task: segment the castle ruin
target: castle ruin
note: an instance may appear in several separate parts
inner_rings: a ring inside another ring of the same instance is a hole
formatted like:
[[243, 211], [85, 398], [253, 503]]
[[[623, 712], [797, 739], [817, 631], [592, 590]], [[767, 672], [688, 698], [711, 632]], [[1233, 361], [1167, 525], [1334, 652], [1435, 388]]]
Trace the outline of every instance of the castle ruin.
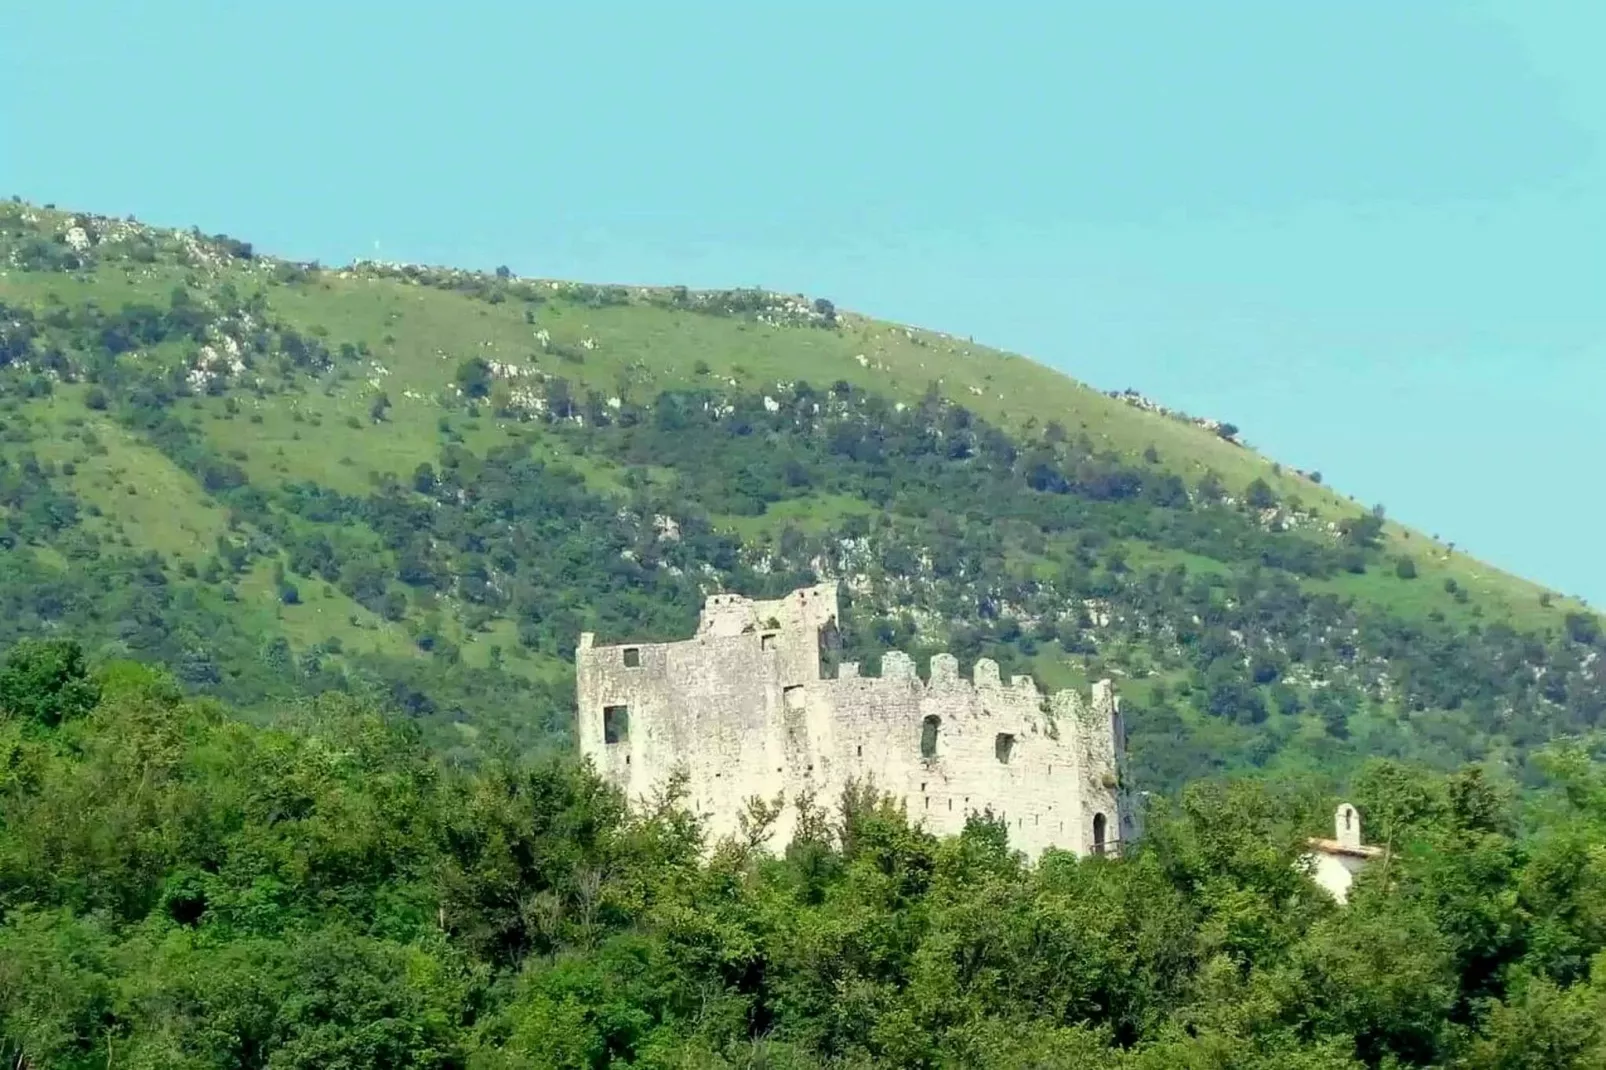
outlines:
[[602, 775], [636, 801], [662, 787], [677, 768], [686, 774], [686, 798], [714, 838], [736, 833], [749, 798], [787, 801], [774, 830], [780, 845], [790, 841], [796, 819], [795, 801], [811, 793], [820, 805], [833, 806], [850, 781], [866, 782], [905, 801], [911, 821], [938, 835], [960, 832], [970, 814], [988, 811], [1006, 823], [1012, 845], [1034, 859], [1049, 847], [1084, 854], [1112, 851], [1133, 832], [1132, 817], [1123, 792], [1124, 740], [1118, 703], [1109, 680], [1093, 685], [1090, 703], [1071, 690], [1044, 696], [1029, 675], [1002, 681], [995, 661], [978, 659], [970, 681], [961, 679], [953, 655], [934, 655], [924, 681], [906, 653], [887, 652], [879, 677], [861, 676], [855, 662], [830, 666], [839, 645], [837, 585], [826, 582], [768, 602], [725, 593], [708, 597], [695, 636], [684, 641], [597, 646], [591, 633], [582, 634], [576, 656], [580, 747]]

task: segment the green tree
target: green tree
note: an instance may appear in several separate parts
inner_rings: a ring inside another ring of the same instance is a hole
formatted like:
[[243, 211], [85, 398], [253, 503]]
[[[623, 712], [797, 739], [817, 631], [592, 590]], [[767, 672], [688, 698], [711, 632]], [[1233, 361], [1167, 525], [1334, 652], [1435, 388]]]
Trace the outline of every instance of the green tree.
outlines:
[[99, 700], [99, 685], [89, 676], [81, 647], [75, 641], [64, 639], [37, 640], [24, 638], [9, 650], [0, 671], [0, 712], [46, 725], [55, 725], [65, 720], [81, 716], [93, 708]]
[[1358, 517], [1348, 517], [1339, 522], [1340, 533], [1350, 544], [1363, 549], [1375, 548], [1380, 544], [1383, 527], [1383, 518], [1375, 512]]
[[480, 357], [472, 357], [460, 363], [456, 371], [455, 379], [464, 396], [471, 398], [483, 398], [489, 395], [493, 381], [490, 365]]
[[1568, 634], [1574, 642], [1591, 645], [1597, 644], [1600, 640], [1601, 632], [1599, 618], [1592, 613], [1582, 612], [1568, 612], [1563, 620]]
[[1270, 486], [1264, 479], [1257, 478], [1248, 485], [1245, 496], [1246, 503], [1252, 508], [1259, 510], [1264, 510], [1276, 507], [1278, 503], [1278, 499]]
[[[1606, 1065], [1606, 997], [1596, 985], [1577, 985], [1566, 990], [1543, 978], [1522, 978], [1518, 988], [1508, 999], [1492, 1003], [1483, 1033], [1474, 1040], [1464, 1063], [1468, 1070], [1593, 1070]], [[1597, 976], [1606, 976], [1597, 968]], [[1605, 958], [1598, 965], [1606, 967]]]

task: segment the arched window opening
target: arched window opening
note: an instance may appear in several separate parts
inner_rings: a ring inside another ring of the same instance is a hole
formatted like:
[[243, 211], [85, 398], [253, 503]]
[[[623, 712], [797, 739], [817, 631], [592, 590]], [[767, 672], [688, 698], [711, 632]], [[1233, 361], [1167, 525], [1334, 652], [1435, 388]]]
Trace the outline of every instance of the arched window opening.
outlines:
[[1107, 821], [1106, 816], [1102, 813], [1095, 813], [1093, 820], [1093, 850], [1095, 854], [1104, 854], [1106, 843]]
[[928, 760], [933, 759], [937, 756], [938, 748], [938, 737], [941, 720], [936, 714], [928, 715], [923, 719], [920, 746], [921, 757]]
[[995, 738], [995, 757], [999, 763], [1006, 764], [1010, 762], [1015, 742], [1015, 735], [1007, 733], [998, 733]]
[[1353, 810], [1346, 808], [1344, 811], [1344, 827], [1346, 832], [1350, 831], [1352, 827], [1353, 814]]

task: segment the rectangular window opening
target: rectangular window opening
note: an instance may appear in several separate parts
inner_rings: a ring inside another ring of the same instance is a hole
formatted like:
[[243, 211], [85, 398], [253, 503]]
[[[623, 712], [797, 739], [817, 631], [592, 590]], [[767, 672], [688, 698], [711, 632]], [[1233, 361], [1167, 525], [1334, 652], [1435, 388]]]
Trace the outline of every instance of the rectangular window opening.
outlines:
[[776, 633], [771, 632], [761, 634], [761, 651], [773, 651], [775, 647]]
[[1000, 763], [1006, 764], [1010, 762], [1015, 742], [1015, 735], [1007, 733], [998, 733], [995, 738], [995, 756]]
[[804, 708], [805, 702], [805, 693], [803, 685], [794, 685], [783, 688], [783, 705], [788, 710], [800, 710]]
[[603, 706], [603, 720], [604, 740], [606, 744], [615, 744], [627, 741], [629, 737], [629, 707], [622, 705]]
[[623, 649], [623, 663], [626, 668], [638, 668], [641, 664], [640, 649], [635, 647], [628, 647]]

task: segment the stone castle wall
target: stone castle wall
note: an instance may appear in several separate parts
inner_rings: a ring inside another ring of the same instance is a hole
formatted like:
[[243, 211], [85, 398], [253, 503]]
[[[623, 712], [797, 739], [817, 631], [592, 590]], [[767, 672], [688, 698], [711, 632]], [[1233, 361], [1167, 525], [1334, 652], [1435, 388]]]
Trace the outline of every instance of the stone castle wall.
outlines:
[[[824, 583], [769, 602], [722, 594], [708, 598], [695, 637], [677, 642], [598, 647], [584, 634], [577, 650], [579, 744], [604, 776], [636, 799], [649, 796], [677, 769], [686, 773], [688, 798], [715, 838], [735, 832], [747, 799], [813, 795], [819, 805], [834, 807], [848, 781], [866, 781], [905, 800], [911, 820], [940, 835], [959, 832], [969, 813], [990, 810], [1008, 823], [1012, 844], [1034, 857], [1050, 846], [1087, 854], [1132, 833], [1118, 785], [1123, 758], [1118, 703], [1107, 680], [1094, 686], [1090, 702], [1071, 691], [1042, 696], [1029, 676], [1002, 681], [996, 663], [980, 659], [966, 681], [952, 655], [935, 655], [922, 681], [911, 658], [896, 652], [885, 654], [880, 677], [860, 676], [857, 664], [843, 663], [833, 677], [822, 673], [822, 651], [833, 648], [837, 623], [837, 588]], [[788, 805], [776, 828], [776, 844], [789, 841], [797, 813]]]

